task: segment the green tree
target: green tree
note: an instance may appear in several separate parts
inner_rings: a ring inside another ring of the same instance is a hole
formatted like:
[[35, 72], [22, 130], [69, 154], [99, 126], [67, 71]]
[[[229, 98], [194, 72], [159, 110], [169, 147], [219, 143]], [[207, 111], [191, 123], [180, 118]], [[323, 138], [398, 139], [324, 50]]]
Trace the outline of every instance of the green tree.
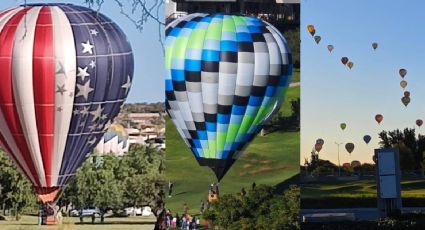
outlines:
[[291, 30], [286, 31], [285, 30], [284, 35], [288, 43], [292, 53], [293, 63], [296, 68], [299, 68], [300, 66], [300, 33], [299, 26], [298, 28]]

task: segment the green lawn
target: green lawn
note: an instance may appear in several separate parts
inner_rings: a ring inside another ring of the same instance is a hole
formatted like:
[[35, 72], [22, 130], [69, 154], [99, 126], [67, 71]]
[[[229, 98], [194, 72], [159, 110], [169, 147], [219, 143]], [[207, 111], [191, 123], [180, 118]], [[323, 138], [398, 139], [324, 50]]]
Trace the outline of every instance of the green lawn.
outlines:
[[0, 221], [0, 230], [39, 230], [43, 229], [54, 230], [101, 230], [120, 230], [124, 229], [129, 230], [149, 230], [154, 228], [155, 217], [135, 217], [113, 218], [105, 218], [105, 223], [103, 224], [98, 223], [100, 219], [97, 219], [95, 224], [91, 224], [91, 218], [84, 218], [85, 224], [79, 224], [79, 217], [64, 217], [63, 223], [61, 225], [49, 226], [37, 226], [37, 217], [33, 216], [22, 216], [22, 218], [20, 221], [16, 221], [12, 220], [14, 218], [8, 218], [11, 220], [4, 221]]
[[[299, 173], [299, 132], [276, 132], [262, 137], [260, 136], [256, 137], [244, 154], [232, 167], [225, 176], [220, 183], [220, 194], [239, 193], [242, 187], [246, 189], [251, 188], [251, 184], [255, 181], [257, 185], [261, 184], [276, 185]], [[174, 214], [182, 212], [184, 203], [188, 204], [190, 213], [198, 214], [200, 201], [201, 199], [205, 201], [207, 197], [209, 184], [216, 181], [214, 174], [209, 168], [199, 166], [193, 155], [184, 143], [172, 123], [168, 118], [166, 126], [167, 144], [166, 174], [167, 178], [174, 183], [173, 197], [166, 199], [166, 205]], [[281, 111], [287, 114], [290, 110], [290, 105], [289, 101], [299, 97], [300, 92], [299, 87], [293, 87], [288, 90], [286, 99]]]
[[[330, 207], [330, 205], [342, 208], [355, 206], [356, 207], [371, 207], [376, 206], [376, 182], [373, 180], [362, 180], [360, 181], [337, 181], [308, 184], [303, 184], [301, 187], [301, 196], [302, 200], [301, 203], [303, 208], [323, 208]], [[425, 204], [425, 180], [421, 180], [406, 180], [402, 181], [402, 193], [403, 203], [406, 206], [421, 206]], [[324, 203], [325, 200], [329, 202]], [[333, 202], [336, 204], [331, 204]]]
[[293, 83], [300, 82], [300, 69], [298, 69], [294, 68], [293, 71], [292, 81]]

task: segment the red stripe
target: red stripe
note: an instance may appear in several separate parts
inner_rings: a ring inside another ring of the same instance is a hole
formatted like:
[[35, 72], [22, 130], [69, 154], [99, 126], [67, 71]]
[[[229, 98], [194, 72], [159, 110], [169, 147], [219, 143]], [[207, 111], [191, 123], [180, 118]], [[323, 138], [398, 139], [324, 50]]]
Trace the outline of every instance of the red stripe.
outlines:
[[[6, 24], [0, 33], [0, 68], [1, 72], [0, 97], [0, 108], [5, 119], [8, 123], [9, 128], [17, 146], [22, 154], [24, 159], [36, 181], [39, 185], [39, 180], [23, 133], [15, 103], [13, 94], [12, 77], [12, 59], [13, 47], [17, 25], [23, 18], [29, 8], [25, 8], [14, 15]], [[19, 68], [26, 68], [21, 66]]]
[[42, 8], [38, 16], [35, 32], [33, 52], [33, 86], [36, 118], [38, 133], [40, 147], [46, 178], [47, 187], [51, 187], [51, 170], [54, 128], [54, 117], [55, 109], [54, 104], [55, 90], [55, 71], [53, 39], [53, 31], [51, 13], [49, 7], [42, 7]]
[[2, 17], [11, 11], [17, 8], [11, 8], [13, 9], [9, 9], [4, 11], [0, 13], [0, 19], [1, 21]]

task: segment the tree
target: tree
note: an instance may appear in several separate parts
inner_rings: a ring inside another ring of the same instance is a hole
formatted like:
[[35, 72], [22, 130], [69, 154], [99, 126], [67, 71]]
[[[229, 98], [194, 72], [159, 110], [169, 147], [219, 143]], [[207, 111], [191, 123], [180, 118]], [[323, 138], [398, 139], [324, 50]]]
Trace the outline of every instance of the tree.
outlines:
[[298, 26], [296, 29], [285, 31], [284, 34], [285, 38], [288, 43], [292, 53], [293, 63], [296, 68], [299, 68], [300, 66], [300, 31]]

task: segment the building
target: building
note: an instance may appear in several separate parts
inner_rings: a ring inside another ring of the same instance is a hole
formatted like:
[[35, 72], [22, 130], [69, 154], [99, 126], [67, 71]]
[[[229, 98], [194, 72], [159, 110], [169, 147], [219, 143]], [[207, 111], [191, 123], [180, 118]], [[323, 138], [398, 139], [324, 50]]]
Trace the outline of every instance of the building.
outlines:
[[224, 13], [233, 13], [247, 15], [254, 15], [271, 23], [281, 31], [298, 27], [300, 23], [300, 0], [166, 0], [166, 22], [169, 23], [177, 18], [188, 14], [200, 12], [203, 13], [215, 13], [219, 12]]

